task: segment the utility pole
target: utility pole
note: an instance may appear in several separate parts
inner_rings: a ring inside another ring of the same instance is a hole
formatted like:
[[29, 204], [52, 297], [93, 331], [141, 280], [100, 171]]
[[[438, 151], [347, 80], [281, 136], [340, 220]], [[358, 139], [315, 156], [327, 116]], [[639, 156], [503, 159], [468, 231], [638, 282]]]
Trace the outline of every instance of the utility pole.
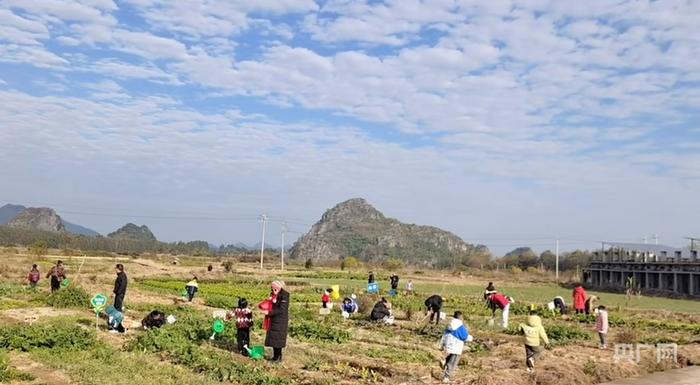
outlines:
[[556, 241], [555, 250], [555, 278], [558, 283], [559, 279], [559, 240], [557, 237]]
[[263, 268], [264, 251], [265, 245], [265, 237], [266, 223], [268, 219], [267, 215], [266, 214], [262, 214], [260, 218], [260, 219], [262, 223], [262, 239], [260, 255], [260, 270], [264, 269]]
[[282, 237], [281, 256], [281, 270], [284, 271], [284, 259], [285, 243], [285, 239], [287, 230], [287, 226], [286, 221], [283, 221], [282, 226]]

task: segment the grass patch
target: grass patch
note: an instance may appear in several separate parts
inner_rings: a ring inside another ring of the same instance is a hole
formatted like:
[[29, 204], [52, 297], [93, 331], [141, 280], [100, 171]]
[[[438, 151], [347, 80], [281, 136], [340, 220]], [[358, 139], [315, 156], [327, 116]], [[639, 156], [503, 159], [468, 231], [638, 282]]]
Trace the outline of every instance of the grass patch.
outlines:
[[35, 379], [35, 378], [32, 374], [19, 371], [9, 366], [9, 358], [6, 351], [0, 350], [0, 383], [6, 383], [16, 381], [31, 381]]

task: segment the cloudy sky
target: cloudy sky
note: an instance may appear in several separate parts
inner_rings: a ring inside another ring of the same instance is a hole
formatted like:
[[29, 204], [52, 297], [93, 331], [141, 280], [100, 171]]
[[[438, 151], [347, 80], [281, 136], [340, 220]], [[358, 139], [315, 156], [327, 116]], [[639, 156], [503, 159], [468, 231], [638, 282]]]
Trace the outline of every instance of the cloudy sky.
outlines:
[[682, 237], [700, 234], [700, 1], [548, 1], [540, 0], [490, 1], [196, 0], [2, 0], [0, 8], [0, 202], [54, 206], [67, 219], [106, 233], [128, 221], [148, 224], [160, 239], [258, 243], [260, 226], [256, 219], [263, 211], [271, 217], [269, 242], [280, 244], [280, 219], [290, 220], [290, 238], [296, 238], [328, 208], [347, 198], [364, 197], [387, 215], [409, 222], [436, 225], [499, 252], [529, 244], [540, 250], [551, 247], [555, 237], [562, 237], [562, 248], [595, 247], [599, 240], [635, 241], [658, 233], [662, 244], [686, 245]]

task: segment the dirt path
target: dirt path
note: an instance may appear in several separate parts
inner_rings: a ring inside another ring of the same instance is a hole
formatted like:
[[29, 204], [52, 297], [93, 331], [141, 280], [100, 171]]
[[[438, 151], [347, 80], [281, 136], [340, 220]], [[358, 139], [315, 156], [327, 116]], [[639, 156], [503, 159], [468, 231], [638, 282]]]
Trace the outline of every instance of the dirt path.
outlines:
[[28, 354], [24, 353], [10, 352], [10, 365], [16, 369], [23, 372], [32, 374], [35, 378], [35, 380], [28, 382], [23, 382], [23, 384], [40, 384], [63, 385], [74, 385], [67, 375], [60, 371], [47, 367], [42, 364], [30, 359]]
[[21, 322], [32, 323], [42, 319], [63, 316], [82, 316], [86, 314], [85, 311], [70, 309], [58, 309], [50, 307], [33, 307], [29, 308], [25, 308], [11, 309], [0, 311], [0, 319], [6, 319], [17, 322], [17, 321]]
[[657, 385], [661, 384], [666, 385], [700, 385], [700, 367], [696, 366], [692, 366], [686, 368], [678, 369], [655, 373], [644, 377], [632, 378], [601, 384], [599, 385]]

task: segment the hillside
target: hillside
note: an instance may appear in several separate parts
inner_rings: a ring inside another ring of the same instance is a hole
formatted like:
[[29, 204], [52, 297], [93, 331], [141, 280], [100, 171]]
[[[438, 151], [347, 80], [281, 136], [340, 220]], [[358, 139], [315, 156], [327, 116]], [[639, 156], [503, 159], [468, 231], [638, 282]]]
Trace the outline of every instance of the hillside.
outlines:
[[[27, 208], [21, 205], [7, 204], [0, 208], [0, 225], [6, 225], [21, 212]], [[65, 228], [65, 230], [71, 233], [79, 235], [91, 236], [94, 237], [99, 235], [99, 233], [93, 230], [83, 226], [66, 221], [62, 219], [62, 222]]]
[[111, 238], [126, 239], [140, 241], [157, 241], [156, 237], [146, 225], [139, 226], [132, 223], [128, 223], [117, 230], [113, 232], [108, 234], [108, 237]]
[[397, 257], [407, 262], [441, 266], [449, 266], [455, 263], [468, 263], [471, 256], [489, 252], [484, 246], [475, 246], [467, 243], [457, 236], [447, 231], [435, 227], [401, 223], [397, 219], [388, 218], [361, 198], [355, 198], [341, 203], [326, 211], [321, 218], [306, 235], [299, 239], [292, 249], [291, 258], [326, 260], [335, 260], [353, 256], [366, 261]]
[[43, 207], [41, 208], [27, 208], [18, 213], [16, 216], [7, 223], [8, 227], [20, 229], [45, 231], [54, 232], [65, 232], [65, 227], [61, 219], [53, 209]]

